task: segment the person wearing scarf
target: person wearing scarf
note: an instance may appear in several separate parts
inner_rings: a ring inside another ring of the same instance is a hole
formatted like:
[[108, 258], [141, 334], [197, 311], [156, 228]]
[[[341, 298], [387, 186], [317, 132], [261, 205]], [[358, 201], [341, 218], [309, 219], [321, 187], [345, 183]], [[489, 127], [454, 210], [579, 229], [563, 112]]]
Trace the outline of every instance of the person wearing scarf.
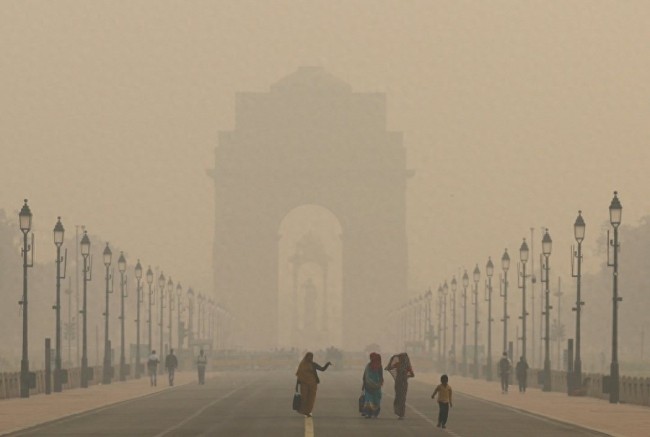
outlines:
[[365, 368], [363, 377], [364, 405], [363, 414], [367, 419], [379, 416], [382, 393], [381, 389], [384, 381], [382, 364], [380, 355], [374, 352], [370, 354], [370, 361]]
[[408, 388], [408, 378], [415, 376], [411, 366], [410, 360], [406, 352], [392, 356], [385, 370], [388, 370], [395, 379], [395, 387], [394, 410], [399, 419], [403, 419], [405, 415], [406, 401], [406, 396]]
[[328, 361], [325, 366], [321, 366], [313, 361], [313, 353], [308, 351], [300, 363], [296, 372], [297, 382], [300, 386], [301, 402], [301, 407], [299, 412], [307, 417], [312, 417], [311, 413], [313, 409], [315, 401], [318, 382], [320, 382], [317, 374], [317, 370], [324, 371], [332, 364]]

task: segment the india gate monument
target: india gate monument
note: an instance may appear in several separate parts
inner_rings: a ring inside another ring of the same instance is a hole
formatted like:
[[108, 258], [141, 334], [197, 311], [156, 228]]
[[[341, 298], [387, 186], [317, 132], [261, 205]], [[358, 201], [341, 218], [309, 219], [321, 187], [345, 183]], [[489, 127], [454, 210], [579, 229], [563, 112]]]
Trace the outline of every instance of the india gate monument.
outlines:
[[386, 96], [382, 93], [354, 92], [350, 85], [318, 67], [304, 67], [272, 84], [269, 92], [240, 92], [236, 96], [234, 129], [219, 132], [214, 168], [210, 171], [215, 187], [214, 281], [216, 300], [234, 315], [233, 341], [239, 348], [250, 349], [276, 347], [317, 349], [333, 346], [349, 349], [361, 349], [371, 343], [381, 343], [386, 331], [389, 311], [399, 306], [406, 292], [408, 256], [405, 217], [405, 194], [408, 175], [401, 132], [386, 131]]

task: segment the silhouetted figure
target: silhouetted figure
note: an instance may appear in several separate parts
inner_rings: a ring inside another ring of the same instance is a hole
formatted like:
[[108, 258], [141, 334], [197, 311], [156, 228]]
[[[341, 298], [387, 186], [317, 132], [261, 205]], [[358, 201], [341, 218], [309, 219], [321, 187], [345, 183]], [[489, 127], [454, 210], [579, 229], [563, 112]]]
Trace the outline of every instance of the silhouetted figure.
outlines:
[[504, 352], [499, 362], [499, 372], [501, 379], [501, 383], [502, 393], [508, 393], [509, 378], [512, 366], [510, 360], [509, 360], [506, 352]]
[[175, 371], [178, 366], [178, 362], [177, 358], [174, 354], [174, 350], [170, 348], [170, 351], [165, 360], [165, 368], [167, 369], [168, 373], [169, 386], [174, 386], [174, 377]]
[[389, 371], [395, 380], [395, 388], [394, 411], [400, 420], [404, 418], [406, 405], [406, 396], [408, 388], [408, 378], [414, 377], [414, 375], [409, 358], [407, 353], [400, 353], [400, 354], [392, 356], [385, 370]]
[[207, 357], [204, 353], [204, 349], [201, 349], [198, 357], [197, 358], [198, 380], [198, 381], [200, 385], [204, 385], [205, 383], [205, 374], [207, 363]]
[[367, 418], [377, 417], [379, 415], [382, 395], [382, 386], [384, 382], [382, 364], [380, 355], [374, 352], [370, 354], [370, 361], [366, 366], [364, 370], [362, 388], [364, 392], [364, 398], [363, 415]]
[[527, 385], [527, 371], [529, 367], [527, 362], [523, 356], [521, 356], [515, 367], [516, 377], [518, 381], [519, 388], [519, 392], [525, 392]]
[[150, 386], [157, 386], [157, 367], [159, 363], [159, 359], [157, 355], [155, 350], [152, 351], [148, 358], [147, 365], [149, 375], [150, 379]]
[[449, 408], [453, 407], [452, 402], [452, 389], [450, 385], [448, 385], [448, 377], [446, 374], [441, 376], [440, 380], [441, 384], [436, 387], [431, 397], [433, 400], [437, 394], [438, 396], [439, 413], [437, 427], [446, 428], [446, 424], [448, 419]]
[[300, 387], [301, 401], [300, 413], [308, 417], [312, 417], [312, 412], [315, 402], [317, 387], [320, 381], [317, 374], [317, 371], [325, 371], [332, 363], [328, 361], [325, 366], [321, 366], [313, 361], [313, 353], [308, 351], [300, 363], [296, 372], [297, 379], [297, 383]]

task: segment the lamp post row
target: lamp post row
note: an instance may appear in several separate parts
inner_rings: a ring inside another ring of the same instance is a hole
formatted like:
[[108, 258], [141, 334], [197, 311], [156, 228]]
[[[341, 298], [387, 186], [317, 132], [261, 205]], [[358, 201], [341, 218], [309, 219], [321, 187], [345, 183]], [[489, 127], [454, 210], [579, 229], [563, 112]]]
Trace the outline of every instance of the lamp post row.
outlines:
[[[19, 390], [21, 398], [29, 398], [30, 389], [35, 387], [36, 378], [35, 373], [30, 371], [28, 353], [29, 347], [28, 314], [28, 269], [34, 266], [34, 236], [31, 231], [33, 215], [26, 199], [19, 213], [19, 227], [23, 235], [23, 242], [21, 253], [23, 260], [23, 292], [19, 303], [22, 315], [23, 332], [22, 339], [22, 351]], [[53, 392], [61, 392], [67, 373], [62, 367], [61, 322], [61, 280], [66, 278], [67, 264], [67, 248], [62, 257], [61, 252], [64, 241], [65, 229], [59, 216], [53, 230], [53, 237], [56, 250], [56, 282], [55, 303], [52, 307], [55, 312], [55, 347], [53, 381]], [[79, 245], [83, 261], [82, 275], [83, 281], [83, 289], [82, 306], [78, 313], [82, 316], [82, 339], [80, 386], [87, 389], [90, 377], [87, 346], [87, 283], [92, 280], [92, 256], [90, 252], [91, 242], [85, 229]], [[103, 252], [103, 262], [105, 266], [105, 332], [102, 383], [109, 384], [113, 378], [111, 363], [111, 344], [109, 334], [110, 301], [109, 297], [113, 292], [112, 252], [107, 242]], [[126, 259], [122, 252], [117, 262], [120, 275], [120, 313], [121, 331], [119, 380], [125, 380], [127, 372], [125, 353], [125, 299], [128, 295], [126, 268]], [[176, 287], [177, 307], [177, 348], [181, 349], [183, 340], [186, 335], [191, 346], [194, 340], [193, 331], [194, 293], [191, 288], [187, 290], [189, 317], [188, 326], [181, 333], [182, 287], [179, 282]], [[140, 365], [140, 304], [144, 302], [142, 290], [142, 267], [139, 259], [134, 269], [136, 278], [136, 361], [135, 378], [141, 377]], [[149, 266], [146, 275], [146, 280], [149, 288], [148, 299], [148, 345], [150, 350], [152, 345], [152, 307], [155, 303], [155, 293], [152, 288], [153, 272]], [[205, 311], [204, 302], [209, 301], [209, 335], [215, 335], [216, 327], [217, 307], [211, 299], [205, 299], [199, 293], [199, 315]], [[170, 347], [172, 339], [171, 311], [174, 303], [172, 293], [173, 285], [170, 277], [168, 283], [170, 302], [169, 335]], [[164, 283], [160, 288], [161, 294], [161, 319], [161, 351], [164, 301]], [[166, 278], [161, 272], [162, 282]], [[199, 337], [201, 337], [201, 326], [199, 326]]]

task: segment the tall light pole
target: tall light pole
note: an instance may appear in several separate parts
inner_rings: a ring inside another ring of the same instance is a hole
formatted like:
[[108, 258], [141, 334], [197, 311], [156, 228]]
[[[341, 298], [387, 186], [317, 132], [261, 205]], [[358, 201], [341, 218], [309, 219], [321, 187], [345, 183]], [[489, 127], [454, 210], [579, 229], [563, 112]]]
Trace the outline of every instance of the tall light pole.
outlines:
[[432, 336], [431, 327], [432, 329], [431, 322], [431, 306], [432, 292], [430, 287], [425, 294], [425, 313], [426, 337], [425, 335], [426, 343], [426, 352], [429, 353], [431, 352], [431, 340]]
[[121, 331], [120, 356], [119, 379], [121, 381], [126, 381], [125, 342], [125, 298], [127, 297], [126, 280], [125, 274], [126, 270], [126, 260], [122, 251], [118, 260], [118, 269], [120, 273], [120, 279], [121, 311], [119, 319], [120, 319]]
[[103, 260], [106, 270], [105, 280], [106, 284], [105, 301], [105, 310], [104, 314], [105, 318], [105, 336], [102, 384], [110, 384], [112, 379], [111, 354], [111, 349], [109, 333], [109, 296], [113, 291], [113, 277], [110, 271], [110, 267], [112, 259], [112, 252], [109, 247], [108, 242], [103, 252]]
[[[28, 299], [27, 274], [28, 268], [33, 267], [33, 255], [34, 237], [32, 232], [31, 242], [31, 246], [28, 242], [28, 235], [31, 229], [32, 223], [32, 214], [28, 205], [26, 198], [19, 214], [19, 227], [23, 234], [23, 246], [22, 250], [23, 262], [23, 294], [22, 299], [19, 303], [22, 307], [23, 336], [22, 341], [22, 353], [20, 383], [20, 394], [21, 398], [28, 398], [29, 396], [31, 377], [29, 369], [28, 348]], [[31, 258], [28, 262], [28, 255], [31, 251]]]
[[544, 357], [544, 372], [543, 391], [551, 391], [551, 372], [550, 349], [550, 311], [552, 308], [550, 304], [549, 277], [550, 279], [549, 272], [550, 268], [549, 261], [549, 257], [551, 253], [552, 245], [552, 241], [547, 228], [542, 240], [542, 256], [544, 257], [544, 261], [542, 267], [543, 274], [541, 279], [545, 286], [545, 310], [543, 314], [545, 316]]
[[177, 355], [180, 356], [182, 348], [183, 336], [181, 322], [182, 304], [181, 300], [182, 294], [182, 287], [180, 282], [176, 285], [177, 305], [177, 351]]
[[522, 335], [521, 339], [522, 343], [522, 351], [521, 355], [526, 362], [527, 357], [527, 332], [526, 330], [527, 326], [526, 322], [528, 314], [526, 308], [526, 280], [528, 276], [526, 274], [526, 264], [529, 258], [529, 249], [525, 237], [520, 247], [520, 252], [521, 274], [518, 270], [518, 286], [522, 291], [522, 312], [520, 317], [522, 321]]
[[443, 311], [442, 315], [443, 323], [443, 329], [440, 335], [442, 336], [443, 354], [443, 358], [444, 370], [446, 371], [448, 365], [447, 356], [447, 306], [448, 286], [446, 280], [442, 286], [443, 304]]
[[85, 230], [80, 243], [81, 253], [83, 260], [83, 285], [82, 308], [81, 312], [82, 316], [82, 345], [81, 368], [81, 388], [88, 388], [88, 367], [87, 344], [87, 284], [92, 278], [92, 258], [90, 255], [90, 249], [91, 243], [87, 235], [87, 231]]
[[438, 361], [441, 371], [445, 371], [445, 364], [443, 361], [443, 354], [442, 336], [443, 328], [442, 324], [443, 318], [442, 319], [443, 307], [443, 290], [440, 284], [437, 290], [438, 294]]
[[469, 278], [465, 269], [462, 279], [463, 291], [462, 297], [463, 299], [463, 333], [462, 366], [462, 376], [467, 376], [467, 355], [466, 351], [467, 329], [468, 324], [467, 321], [467, 288], [469, 284]]
[[[67, 248], [65, 252], [65, 257], [61, 258], [61, 249], [64, 239], [64, 228], [61, 222], [61, 218], [59, 216], [54, 228], [54, 241], [56, 248], [56, 303], [54, 308], [56, 312], [56, 337], [55, 341], [56, 345], [55, 358], [54, 383], [53, 392], [62, 392], [62, 380], [61, 376], [62, 371], [61, 358], [61, 301], [60, 297], [61, 287], [61, 279], [65, 278], [67, 262]], [[61, 262], [65, 262], [63, 272], [61, 275]]]
[[150, 266], [149, 265], [146, 275], [146, 281], [148, 285], [148, 318], [147, 322], [148, 326], [148, 354], [153, 350], [152, 335], [152, 306], [155, 302], [155, 294], [152, 289], [153, 280], [154, 276]]
[[477, 264], [473, 272], [474, 289], [473, 292], [473, 303], [475, 308], [474, 321], [474, 368], [473, 375], [474, 379], [478, 379], [479, 375], [478, 343], [478, 328], [479, 324], [478, 315], [478, 304], [479, 300], [478, 295], [478, 283], [480, 279], [480, 271]]
[[508, 351], [508, 314], [507, 304], [508, 296], [508, 285], [507, 274], [509, 269], [510, 263], [510, 258], [506, 248], [503, 255], [501, 259], [503, 274], [503, 280], [501, 281], [500, 294], [503, 298], [503, 319], [502, 317], [503, 325], [503, 351], [506, 352]]
[[[623, 300], [618, 294], [618, 253], [619, 249], [618, 234], [618, 229], [621, 222], [622, 212], [622, 207], [615, 190], [614, 195], [609, 207], [610, 217], [610, 222], [614, 230], [614, 239], [610, 241], [608, 232], [608, 266], [613, 267], [613, 297], [612, 301], [613, 305], [612, 332], [612, 358], [610, 368], [610, 394], [609, 399], [610, 403], [619, 403], [619, 374], [618, 351], [618, 303]], [[613, 251], [613, 263], [610, 263], [609, 258], [610, 246]]]
[[[581, 332], [580, 328], [581, 318], [581, 307], [585, 304], [581, 299], [581, 271], [582, 257], [581, 246], [585, 236], [586, 225], [580, 211], [574, 223], [574, 236], [577, 243], [577, 251], [572, 247], [571, 267], [572, 272], [572, 276], [576, 278], [576, 305], [573, 309], [576, 313], [575, 356], [572, 381], [576, 388], [582, 387], [581, 360]], [[574, 266], [577, 260], [577, 267], [574, 273]]]
[[193, 344], [194, 340], [193, 333], [193, 327], [194, 305], [194, 293], [192, 288], [187, 289], [188, 307], [188, 325], [187, 329], [188, 341], [188, 349], [190, 350], [190, 354], [193, 355]]
[[490, 256], [486, 265], [487, 286], [486, 293], [486, 299], [488, 302], [488, 331], [487, 352], [486, 379], [490, 382], [492, 379], [492, 333], [491, 328], [493, 320], [492, 315], [492, 286], [491, 281], [493, 274], [494, 270], [494, 266], [491, 260]]
[[169, 310], [169, 323], [168, 327], [169, 339], [169, 349], [171, 352], [172, 346], [172, 339], [173, 341], [172, 332], [172, 325], [173, 323], [172, 314], [174, 307], [174, 289], [173, 282], [170, 276], [167, 283], [167, 291], [169, 302], [168, 306]]
[[451, 287], [452, 293], [451, 297], [452, 315], [452, 345], [451, 349], [453, 356], [451, 359], [453, 371], [456, 372], [457, 362], [457, 355], [456, 340], [457, 336], [456, 309], [457, 302], [456, 300], [457, 282], [455, 276], [451, 279]]
[[142, 267], [138, 258], [135, 270], [135, 275], [137, 283], [136, 288], [136, 302], [137, 300], [136, 309], [136, 348], [135, 371], [135, 378], [138, 379], [141, 377], [140, 368], [140, 307], [143, 300], [143, 295], [141, 287], [142, 271]]
[[[164, 326], [164, 318], [165, 298], [164, 294], [165, 290], [165, 278], [162, 271], [158, 279], [158, 284], [160, 295], [160, 315], [159, 320], [160, 336], [160, 345], [159, 356], [163, 358], [163, 352], [164, 336], [163, 332]], [[162, 373], [162, 366], [158, 366], [159, 370], [158, 373]]]

